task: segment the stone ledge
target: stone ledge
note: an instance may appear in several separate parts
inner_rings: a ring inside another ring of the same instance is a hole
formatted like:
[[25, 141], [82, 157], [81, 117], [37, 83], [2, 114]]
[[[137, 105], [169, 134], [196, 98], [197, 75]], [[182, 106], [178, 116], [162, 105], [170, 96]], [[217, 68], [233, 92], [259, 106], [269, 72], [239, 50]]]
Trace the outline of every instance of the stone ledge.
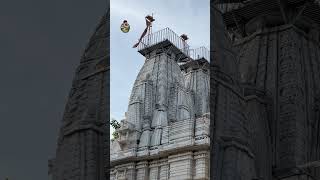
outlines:
[[[158, 158], [170, 156], [168, 155], [172, 154], [181, 153], [189, 151], [202, 151], [209, 150], [210, 146], [210, 144], [208, 143], [202, 143], [204, 144], [195, 145], [195, 144], [187, 146], [174, 148], [166, 150], [160, 151], [159, 152], [159, 153], [150, 154], [150, 152], [146, 150], [143, 151], [145, 151], [144, 154], [146, 155], [137, 156], [138, 152], [134, 155], [133, 154], [130, 156], [124, 156], [122, 155], [120, 156], [124, 158], [110, 158], [111, 167], [114, 166], [128, 162], [134, 162], [139, 161], [150, 160]], [[208, 137], [208, 142], [210, 142], [209, 138]]]

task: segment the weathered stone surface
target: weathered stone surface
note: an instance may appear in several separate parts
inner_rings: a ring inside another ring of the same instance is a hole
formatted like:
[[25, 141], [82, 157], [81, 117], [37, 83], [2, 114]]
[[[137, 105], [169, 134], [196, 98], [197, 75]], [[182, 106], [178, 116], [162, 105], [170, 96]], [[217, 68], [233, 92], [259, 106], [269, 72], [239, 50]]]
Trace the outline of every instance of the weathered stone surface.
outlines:
[[[215, 8], [211, 5], [212, 19], [211, 39], [213, 48], [210, 67], [210, 92], [208, 65], [206, 61], [198, 60], [179, 65], [177, 61], [181, 58], [179, 48], [161, 47], [164, 43], [159, 43], [143, 52], [146, 58], [145, 64], [138, 75], [129, 101], [127, 117], [121, 122], [121, 128], [116, 131], [120, 134], [119, 139], [111, 140], [111, 171], [101, 168], [110, 164], [105, 162], [109, 157], [103, 157], [105, 129], [101, 128], [106, 121], [101, 117], [106, 117], [108, 85], [102, 74], [109, 75], [102, 69], [110, 63], [104, 60], [104, 52], [101, 48], [107, 41], [103, 34], [108, 27], [100, 26], [91, 40], [82, 58], [74, 80], [63, 121], [57, 149], [57, 157], [49, 162], [54, 179], [103, 179], [103, 171], [113, 179], [209, 179], [209, 158], [211, 179], [219, 180], [258, 179], [294, 180], [298, 179], [309, 180], [320, 179], [320, 171], [318, 166], [320, 158], [320, 107], [320, 75], [319, 18], [315, 12], [320, 12], [318, 0], [304, 4], [303, 0], [286, 1], [249, 0], [244, 4], [235, 3]], [[212, 149], [209, 153], [209, 143]]]
[[[250, 0], [243, 4], [220, 1], [211, 7], [213, 25], [211, 34], [214, 52], [211, 67], [211, 110], [211, 152], [212, 179], [272, 179], [291, 180], [296, 179], [311, 180], [320, 178], [320, 168], [314, 164], [320, 160], [319, 156], [320, 152], [318, 140], [320, 132], [318, 126], [319, 120], [317, 107], [320, 81], [319, 82], [320, 65], [318, 28], [320, 24], [310, 12], [320, 12], [320, 5], [314, 1], [305, 4], [303, 9], [298, 8], [303, 1], [266, 1]], [[233, 74], [239, 74], [239, 78], [233, 78]], [[235, 56], [229, 55], [235, 52]], [[222, 20], [227, 25], [223, 25]]]
[[108, 60], [109, 58], [107, 46], [109, 26], [109, 22], [107, 22], [108, 13], [101, 20], [90, 40], [81, 59], [79, 67], [77, 69], [72, 85], [62, 122], [62, 126], [60, 130], [55, 159], [50, 163], [50, 172], [54, 180], [102, 180], [106, 180], [106, 171], [105, 167], [108, 159], [105, 158], [105, 149], [107, 148], [106, 139], [109, 139], [106, 127], [108, 112], [107, 103], [109, 88], [107, 83], [108, 79], [109, 64]]
[[[121, 127], [115, 131], [119, 133], [119, 138], [111, 141], [111, 165], [113, 169], [110, 176], [117, 179], [124, 173], [132, 179], [166, 180], [171, 179], [208, 179], [209, 161], [208, 157], [209, 137], [209, 65], [207, 60], [203, 58], [200, 60], [192, 60], [182, 65], [177, 62], [178, 57], [181, 52], [169, 46], [161, 47], [163, 42], [158, 42], [150, 53], [145, 54], [146, 60], [138, 75], [133, 87], [129, 103], [127, 115], [125, 119], [121, 121]], [[128, 171], [121, 171], [121, 168], [128, 170], [127, 163], [135, 163], [135, 170], [129, 176]]]
[[214, 42], [213, 47], [214, 51], [213, 56], [213, 61], [211, 64], [212, 69], [211, 82], [211, 89], [212, 93], [210, 102], [212, 102], [211, 111], [214, 124], [211, 128], [211, 144], [215, 144], [211, 148], [211, 163], [211, 178], [214, 179], [252, 179], [256, 177], [254, 157], [252, 149], [250, 146], [250, 141], [249, 122], [245, 112], [245, 104], [243, 100], [242, 93], [239, 83], [239, 76], [238, 65], [235, 53], [231, 45], [231, 41], [226, 32], [222, 18], [222, 14], [214, 8], [210, 8], [213, 14], [213, 27], [212, 27]]

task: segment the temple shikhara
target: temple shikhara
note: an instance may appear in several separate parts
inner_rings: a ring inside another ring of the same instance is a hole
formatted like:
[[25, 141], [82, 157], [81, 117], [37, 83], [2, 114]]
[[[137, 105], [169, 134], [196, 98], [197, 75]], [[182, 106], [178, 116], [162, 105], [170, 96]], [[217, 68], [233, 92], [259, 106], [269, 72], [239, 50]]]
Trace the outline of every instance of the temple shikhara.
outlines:
[[107, 165], [109, 161], [109, 157], [106, 154], [108, 146], [108, 134], [107, 128], [109, 116], [108, 104], [109, 88], [108, 84], [109, 78], [109, 59], [108, 46], [109, 36], [107, 35], [109, 31], [109, 12], [102, 17], [100, 22], [97, 26], [80, 60], [80, 64], [77, 69], [72, 84], [62, 121], [57, 144], [56, 157], [49, 161], [49, 173], [53, 180], [107, 180], [106, 172], [108, 169]]
[[110, 179], [144, 180], [145, 179], [209, 179], [209, 105], [209, 52], [204, 46], [196, 49], [191, 49], [187, 43], [187, 35], [179, 36], [170, 29], [165, 27], [165, 29], [149, 34], [141, 39], [141, 41], [137, 47], [139, 53], [145, 57], [145, 62], [138, 75], [132, 89], [125, 118], [120, 123], [120, 127], [116, 130], [117, 138], [111, 140], [110, 149], [110, 158], [111, 164]]
[[320, 128], [319, 124], [320, 74], [320, 48], [319, 44], [320, 10], [320, 0], [216, 0], [211, 5], [211, 29], [210, 33], [213, 57], [211, 61], [210, 98], [211, 127], [210, 170], [212, 180], [320, 180]]

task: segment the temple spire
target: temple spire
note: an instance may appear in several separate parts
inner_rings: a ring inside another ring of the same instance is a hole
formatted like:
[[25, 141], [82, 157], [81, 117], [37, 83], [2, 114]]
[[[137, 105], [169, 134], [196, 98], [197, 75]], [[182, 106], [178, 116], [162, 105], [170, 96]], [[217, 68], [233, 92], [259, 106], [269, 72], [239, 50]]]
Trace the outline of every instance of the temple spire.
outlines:
[[108, 39], [107, 32], [109, 29], [107, 26], [107, 20], [108, 14], [104, 15], [92, 36], [84, 52], [74, 78], [72, 86], [65, 109], [62, 126], [60, 130], [56, 153], [56, 158], [49, 161], [49, 172], [52, 176], [53, 180], [77, 179], [86, 180], [105, 180], [107, 171], [105, 167], [107, 160], [104, 155], [106, 147], [107, 132], [106, 125], [108, 120], [107, 107], [107, 95], [108, 91], [107, 82], [109, 67], [107, 48], [107, 43]]

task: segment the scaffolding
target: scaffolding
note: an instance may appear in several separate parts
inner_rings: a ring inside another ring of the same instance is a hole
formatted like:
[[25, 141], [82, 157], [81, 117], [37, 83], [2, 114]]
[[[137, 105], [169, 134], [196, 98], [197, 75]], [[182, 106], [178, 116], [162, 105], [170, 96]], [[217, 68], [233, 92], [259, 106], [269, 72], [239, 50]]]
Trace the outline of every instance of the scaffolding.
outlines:
[[166, 29], [163, 29], [148, 35], [143, 38], [137, 48], [138, 48], [138, 52], [139, 52], [143, 55], [145, 55], [156, 49], [160, 47], [165, 47], [173, 45], [173, 50], [178, 54], [179, 60], [179, 61], [188, 60], [192, 60], [204, 58], [208, 61], [210, 59], [210, 55], [208, 49], [204, 47], [202, 47], [195, 49], [190, 49], [190, 47], [184, 39], [176, 34], [175, 32], [168, 28], [164, 28]]
[[210, 52], [207, 48], [202, 46], [202, 47], [195, 49], [190, 49], [189, 52], [190, 57], [194, 60], [203, 59], [201, 58], [208, 60], [210, 60]]
[[167, 40], [171, 43], [177, 48], [185, 54], [188, 55], [189, 50], [189, 46], [185, 41], [169, 28], [165, 28], [154, 33], [148, 35], [144, 37], [138, 47], [138, 50], [139, 52], [143, 50], [151, 47]]

